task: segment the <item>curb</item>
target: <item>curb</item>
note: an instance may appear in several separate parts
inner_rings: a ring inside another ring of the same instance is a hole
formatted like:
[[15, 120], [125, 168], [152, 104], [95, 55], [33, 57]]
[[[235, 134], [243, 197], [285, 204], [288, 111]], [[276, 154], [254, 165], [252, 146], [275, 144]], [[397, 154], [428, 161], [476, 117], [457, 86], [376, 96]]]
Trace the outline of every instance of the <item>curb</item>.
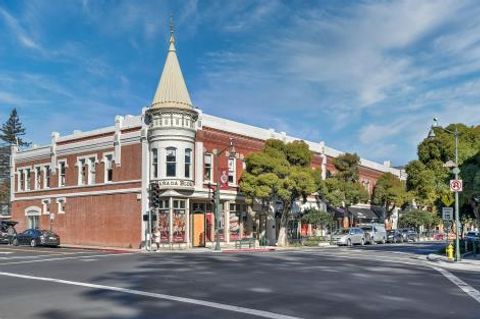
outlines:
[[86, 246], [88, 247], [81, 246], [61, 245], [58, 247], [62, 248], [79, 249], [83, 250], [100, 251], [115, 253], [125, 253], [140, 252], [141, 250], [131, 250], [120, 248], [108, 247], [104, 247], [98, 246], [99, 247]]
[[251, 248], [253, 249], [228, 249], [222, 250], [222, 253], [236, 253], [253, 252], [273, 252], [277, 250], [274, 248], [263, 248], [255, 249]]

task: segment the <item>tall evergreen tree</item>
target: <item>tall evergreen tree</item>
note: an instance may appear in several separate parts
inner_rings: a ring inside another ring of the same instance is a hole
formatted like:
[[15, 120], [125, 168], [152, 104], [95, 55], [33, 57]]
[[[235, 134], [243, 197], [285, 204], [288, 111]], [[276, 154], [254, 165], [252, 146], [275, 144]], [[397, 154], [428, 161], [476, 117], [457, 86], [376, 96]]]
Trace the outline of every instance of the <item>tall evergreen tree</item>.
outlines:
[[22, 124], [18, 115], [16, 108], [14, 108], [11, 112], [8, 120], [4, 123], [0, 129], [0, 140], [1, 140], [9, 144], [17, 144], [17, 142], [19, 146], [27, 146], [31, 145], [20, 137], [25, 135], [25, 129]]

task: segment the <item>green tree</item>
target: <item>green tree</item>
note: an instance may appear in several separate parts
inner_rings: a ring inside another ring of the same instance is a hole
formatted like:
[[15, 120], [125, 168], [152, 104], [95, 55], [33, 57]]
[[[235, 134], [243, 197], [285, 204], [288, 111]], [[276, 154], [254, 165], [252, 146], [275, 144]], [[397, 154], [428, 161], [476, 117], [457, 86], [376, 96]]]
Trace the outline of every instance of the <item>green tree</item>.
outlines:
[[342, 179], [347, 182], [359, 182], [359, 173], [360, 157], [356, 154], [346, 153], [334, 158], [333, 163], [336, 169], [335, 178]]
[[20, 146], [27, 146], [31, 145], [20, 137], [25, 135], [25, 129], [22, 124], [15, 108], [11, 112], [8, 120], [4, 123], [0, 129], [0, 139], [9, 144], [17, 144]]
[[407, 202], [409, 198], [409, 194], [407, 193], [405, 183], [401, 181], [398, 177], [390, 173], [385, 173], [379, 177], [375, 186], [372, 197], [372, 202], [377, 205], [380, 205], [384, 207], [387, 213], [387, 219], [390, 218], [395, 208], [403, 206]]
[[434, 213], [422, 210], [412, 210], [401, 215], [399, 219], [399, 227], [413, 227], [419, 230], [420, 226], [424, 226], [429, 229], [437, 225], [441, 222], [441, 219]]
[[282, 201], [282, 210], [279, 233], [277, 243], [280, 245], [286, 245], [286, 230], [292, 206], [294, 202], [301, 199], [306, 200], [307, 196], [315, 192], [317, 188], [316, 181], [318, 178], [318, 170], [314, 170], [310, 167], [312, 155], [306, 143], [302, 141], [296, 141], [288, 143], [272, 139], [266, 141], [263, 151], [250, 154], [246, 159], [246, 168], [240, 181], [240, 190], [245, 196], [248, 204], [252, 205], [256, 201], [265, 202]]

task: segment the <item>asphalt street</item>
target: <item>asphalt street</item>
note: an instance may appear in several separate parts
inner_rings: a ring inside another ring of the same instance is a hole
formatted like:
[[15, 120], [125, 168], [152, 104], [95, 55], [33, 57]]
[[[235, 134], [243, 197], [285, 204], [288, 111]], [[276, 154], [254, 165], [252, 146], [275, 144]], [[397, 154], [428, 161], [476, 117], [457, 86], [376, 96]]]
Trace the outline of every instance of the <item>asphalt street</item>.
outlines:
[[[342, 318], [480, 318], [480, 304], [437, 271], [425, 265], [419, 257], [439, 248], [437, 243], [381, 245], [347, 248], [331, 248], [255, 253], [126, 253], [72, 249], [58, 249], [0, 246], [0, 318], [234, 318]], [[464, 281], [478, 287], [479, 272], [466, 272], [461, 274]]]

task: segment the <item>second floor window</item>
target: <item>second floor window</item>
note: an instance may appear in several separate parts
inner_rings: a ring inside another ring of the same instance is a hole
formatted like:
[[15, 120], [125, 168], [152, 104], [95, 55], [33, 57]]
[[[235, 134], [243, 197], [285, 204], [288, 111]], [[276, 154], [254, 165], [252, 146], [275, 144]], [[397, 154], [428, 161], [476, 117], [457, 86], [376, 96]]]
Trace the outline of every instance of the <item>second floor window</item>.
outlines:
[[66, 184], [66, 163], [64, 162], [59, 162], [59, 187], [65, 186]]
[[80, 172], [79, 179], [79, 184], [82, 185], [86, 185], [88, 181], [88, 164], [86, 159], [81, 159], [79, 162], [79, 174]]
[[152, 177], [154, 178], [158, 178], [158, 151], [155, 147], [153, 150], [152, 148]]
[[212, 175], [213, 165], [212, 154], [205, 154], [204, 157], [204, 181], [212, 181], [213, 173]]
[[44, 168], [44, 172], [45, 176], [44, 178], [45, 188], [49, 188], [51, 186], [50, 183], [51, 179], [50, 170], [50, 166], [46, 166]]
[[25, 189], [25, 185], [24, 170], [20, 170], [18, 171], [19, 177], [18, 175], [19, 179], [18, 177], [19, 183], [19, 190], [21, 191]]
[[36, 167], [35, 170], [35, 189], [41, 189], [42, 187], [42, 176], [41, 167]]
[[111, 154], [109, 154], [105, 156], [105, 164], [104, 162], [105, 168], [105, 173], [104, 171], [105, 177], [105, 182], [112, 182], [113, 180], [113, 155]]
[[31, 171], [30, 169], [26, 169], [26, 175], [25, 186], [25, 190], [30, 190], [31, 186], [30, 184], [31, 182], [30, 183], [31, 177]]
[[186, 149], [185, 152], [185, 178], [190, 178], [191, 174], [191, 160], [192, 150], [190, 149]]
[[169, 177], [175, 177], [176, 175], [176, 149], [174, 148], [167, 148], [166, 151], [167, 151], [166, 156], [166, 176]]

